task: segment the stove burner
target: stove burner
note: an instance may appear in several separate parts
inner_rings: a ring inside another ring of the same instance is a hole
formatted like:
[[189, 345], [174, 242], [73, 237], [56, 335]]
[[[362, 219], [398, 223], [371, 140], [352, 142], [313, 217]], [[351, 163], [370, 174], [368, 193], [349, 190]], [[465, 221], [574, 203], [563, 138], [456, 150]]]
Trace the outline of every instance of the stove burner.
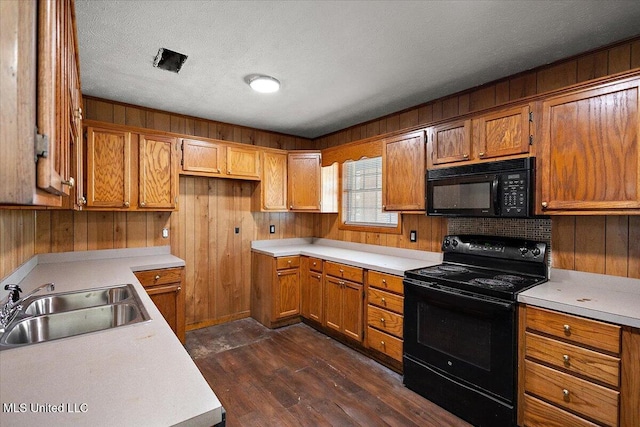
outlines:
[[502, 275], [498, 275], [494, 277], [495, 280], [504, 281], [515, 284], [521, 283], [525, 281], [524, 277], [513, 275], [506, 274]]
[[476, 278], [469, 281], [468, 283], [474, 285], [481, 287], [492, 289], [505, 290], [513, 288], [514, 284], [501, 280], [482, 278]]
[[437, 268], [446, 272], [464, 273], [470, 271], [466, 268], [461, 266], [451, 265], [438, 265]]

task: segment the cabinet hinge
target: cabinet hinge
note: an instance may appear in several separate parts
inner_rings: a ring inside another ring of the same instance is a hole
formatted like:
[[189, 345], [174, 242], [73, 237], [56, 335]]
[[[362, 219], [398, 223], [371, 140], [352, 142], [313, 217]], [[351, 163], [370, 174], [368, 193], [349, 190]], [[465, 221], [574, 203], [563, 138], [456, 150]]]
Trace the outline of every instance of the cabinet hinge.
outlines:
[[533, 111], [529, 112], [529, 122], [533, 122], [533, 112], [531, 112]]
[[38, 157], [44, 157], [44, 158], [48, 157], [49, 151], [49, 145], [50, 143], [48, 135], [39, 134], [36, 128], [35, 133], [34, 148], [35, 160], [37, 163]]
[[533, 141], [534, 139], [533, 135], [530, 135], [529, 138], [529, 145], [533, 145]]

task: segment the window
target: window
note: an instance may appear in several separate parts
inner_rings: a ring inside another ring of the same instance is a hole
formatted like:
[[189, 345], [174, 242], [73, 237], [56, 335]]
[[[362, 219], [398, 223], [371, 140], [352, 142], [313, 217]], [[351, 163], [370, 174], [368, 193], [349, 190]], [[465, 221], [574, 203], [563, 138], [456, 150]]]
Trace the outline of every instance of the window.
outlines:
[[358, 228], [365, 227], [384, 228], [380, 231], [394, 232], [399, 229], [399, 215], [395, 213], [382, 212], [382, 157], [376, 157], [357, 161], [345, 162], [343, 166], [342, 183], [342, 224], [347, 228]]

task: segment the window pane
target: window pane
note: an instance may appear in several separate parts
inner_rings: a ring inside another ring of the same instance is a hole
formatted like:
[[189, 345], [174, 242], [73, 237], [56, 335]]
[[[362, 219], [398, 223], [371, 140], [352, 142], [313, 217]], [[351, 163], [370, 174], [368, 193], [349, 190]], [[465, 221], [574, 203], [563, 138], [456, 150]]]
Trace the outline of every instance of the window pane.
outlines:
[[387, 213], [382, 211], [382, 157], [377, 157], [370, 159], [364, 159], [352, 162], [346, 162], [343, 167], [343, 217], [346, 224], [381, 226], [395, 227], [398, 223], [398, 213]]

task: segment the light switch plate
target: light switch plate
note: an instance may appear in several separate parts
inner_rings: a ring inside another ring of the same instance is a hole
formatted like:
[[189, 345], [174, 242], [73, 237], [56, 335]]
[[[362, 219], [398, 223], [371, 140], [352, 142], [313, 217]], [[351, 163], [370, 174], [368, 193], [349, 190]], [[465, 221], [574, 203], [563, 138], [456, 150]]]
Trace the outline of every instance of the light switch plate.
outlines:
[[269, 228], [269, 232], [270, 234], [274, 234], [275, 232], [275, 225], [270, 225]]
[[165, 239], [169, 237], [169, 230], [167, 228], [163, 228], [162, 231], [162, 238], [166, 238]]
[[412, 242], [416, 242], [417, 240], [417, 231], [415, 230], [411, 230], [410, 233], [410, 241]]

